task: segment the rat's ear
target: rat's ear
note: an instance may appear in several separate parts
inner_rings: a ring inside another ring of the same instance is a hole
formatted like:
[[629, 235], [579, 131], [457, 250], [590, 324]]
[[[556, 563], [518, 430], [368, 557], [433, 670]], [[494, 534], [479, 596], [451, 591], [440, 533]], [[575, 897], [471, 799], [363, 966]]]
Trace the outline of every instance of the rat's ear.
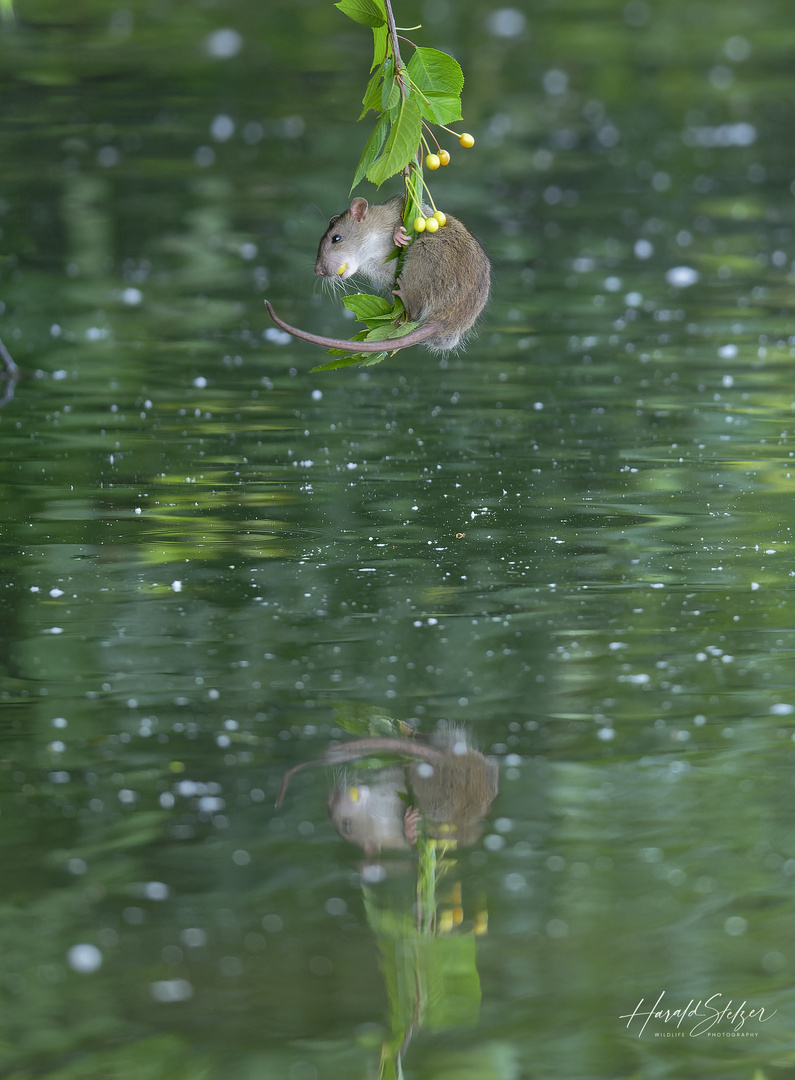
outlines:
[[352, 200], [350, 207], [350, 213], [354, 221], [359, 222], [363, 221], [368, 209], [368, 203], [366, 199], [359, 197]]

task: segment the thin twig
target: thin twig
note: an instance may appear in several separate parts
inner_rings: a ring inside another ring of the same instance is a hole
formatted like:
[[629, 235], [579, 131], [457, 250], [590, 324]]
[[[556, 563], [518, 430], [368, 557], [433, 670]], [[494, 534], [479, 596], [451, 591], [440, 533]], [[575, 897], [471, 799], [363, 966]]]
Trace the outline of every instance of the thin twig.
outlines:
[[4, 373], [0, 376], [6, 384], [4, 391], [0, 397], [0, 408], [13, 398], [16, 383], [20, 376], [20, 369], [13, 360], [2, 340], [0, 338], [0, 360], [4, 369]]

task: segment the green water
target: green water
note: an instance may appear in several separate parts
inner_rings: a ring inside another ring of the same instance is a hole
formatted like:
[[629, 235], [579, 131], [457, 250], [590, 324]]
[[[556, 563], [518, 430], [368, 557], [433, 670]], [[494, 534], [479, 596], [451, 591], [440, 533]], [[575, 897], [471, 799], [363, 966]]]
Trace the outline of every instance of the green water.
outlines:
[[[272, 808], [284, 769], [321, 755], [352, 710], [386, 714], [430, 732], [441, 718], [461, 723], [500, 764], [500, 789], [478, 842], [457, 855], [464, 914], [487, 908], [489, 933], [427, 956], [428, 970], [464, 973], [466, 994], [437, 989], [402, 1058], [406, 1078], [783, 1078], [795, 1076], [794, 908], [795, 566], [792, 535], [795, 451], [795, 156], [791, 144], [795, 36], [789, 4], [556, 2], [500, 8], [469, 2], [396, 5], [413, 38], [456, 54], [467, 76], [463, 113], [478, 142], [433, 179], [435, 198], [479, 235], [494, 264], [494, 297], [467, 352], [440, 361], [415, 348], [375, 367], [311, 375], [325, 353], [275, 332], [263, 308], [265, 295], [288, 320], [327, 335], [354, 331], [311, 272], [326, 219], [342, 209], [367, 130], [355, 126], [371, 53], [370, 37], [324, 0], [114, 5], [17, 0], [14, 20], [0, 25], [0, 336], [23, 372], [0, 416], [0, 1075], [20, 1080], [217, 1080], [377, 1076], [380, 1049], [400, 1016], [380, 906], [410, 912], [411, 859], [392, 858], [387, 882], [363, 889], [361, 855], [327, 823], [325, 770], [299, 773], [280, 812]], [[637, 1019], [664, 996], [657, 1010], [699, 1010], [698, 1017]], [[708, 1031], [695, 1025], [732, 1002]]]

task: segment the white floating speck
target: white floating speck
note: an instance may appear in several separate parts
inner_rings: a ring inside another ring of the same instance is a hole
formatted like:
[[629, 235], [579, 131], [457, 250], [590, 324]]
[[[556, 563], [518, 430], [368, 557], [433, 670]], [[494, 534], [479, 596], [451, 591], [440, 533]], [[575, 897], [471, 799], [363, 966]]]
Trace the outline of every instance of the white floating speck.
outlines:
[[222, 142], [228, 141], [235, 132], [235, 123], [233, 119], [226, 114], [218, 114], [212, 121], [210, 129], [212, 137], [217, 141]]
[[747, 930], [748, 924], [746, 920], [740, 916], [731, 916], [724, 921], [724, 929], [728, 936], [740, 936]]
[[263, 333], [264, 339], [280, 345], [287, 345], [291, 340], [291, 335], [280, 329], [273, 327], [268, 327]]
[[182, 592], [182, 581], [176, 578], [171, 584], [171, 589], [176, 593]]
[[161, 901], [167, 899], [169, 895], [169, 888], [165, 883], [157, 881], [146, 882], [143, 888], [143, 892], [146, 898], [155, 901]]
[[205, 388], [208, 384], [206, 377], [202, 376], [197, 376], [193, 381], [193, 386], [201, 389]]
[[242, 35], [236, 30], [229, 28], [219, 28], [211, 33], [205, 40], [205, 50], [209, 56], [219, 59], [228, 59], [234, 57], [241, 51], [243, 43]]
[[694, 285], [700, 278], [698, 271], [691, 267], [683, 266], [679, 266], [669, 269], [665, 275], [667, 283], [678, 288], [685, 288]]
[[173, 979], [171, 980], [161, 980], [151, 983], [150, 988], [151, 996], [157, 1001], [163, 1003], [172, 1003], [185, 1001], [192, 998], [194, 991], [192, 986], [186, 979]]
[[67, 953], [67, 962], [74, 971], [81, 973], [92, 973], [101, 967], [103, 960], [100, 950], [92, 944], [82, 943], [72, 946]]

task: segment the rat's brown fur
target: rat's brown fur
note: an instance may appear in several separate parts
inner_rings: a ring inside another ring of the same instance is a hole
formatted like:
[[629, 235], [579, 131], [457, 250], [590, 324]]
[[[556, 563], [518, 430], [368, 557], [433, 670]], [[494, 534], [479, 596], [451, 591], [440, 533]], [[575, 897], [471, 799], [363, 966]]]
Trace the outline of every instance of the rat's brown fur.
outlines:
[[348, 210], [332, 219], [320, 243], [315, 271], [320, 276], [345, 280], [358, 273], [379, 289], [392, 289], [402, 300], [410, 320], [420, 322], [419, 326], [402, 337], [380, 341], [351, 341], [314, 335], [293, 327], [280, 320], [267, 300], [266, 305], [272, 318], [285, 331], [304, 340], [330, 348], [369, 353], [397, 350], [421, 343], [434, 352], [448, 352], [460, 346], [487, 304], [490, 287], [490, 263], [482, 248], [461, 222], [450, 214], [436, 233], [423, 232], [417, 235], [406, 251], [399, 280], [395, 280], [397, 260], [389, 258], [396, 246], [408, 242], [402, 223], [405, 197], [397, 195], [386, 203], [371, 205], [361, 198], [354, 199]]

